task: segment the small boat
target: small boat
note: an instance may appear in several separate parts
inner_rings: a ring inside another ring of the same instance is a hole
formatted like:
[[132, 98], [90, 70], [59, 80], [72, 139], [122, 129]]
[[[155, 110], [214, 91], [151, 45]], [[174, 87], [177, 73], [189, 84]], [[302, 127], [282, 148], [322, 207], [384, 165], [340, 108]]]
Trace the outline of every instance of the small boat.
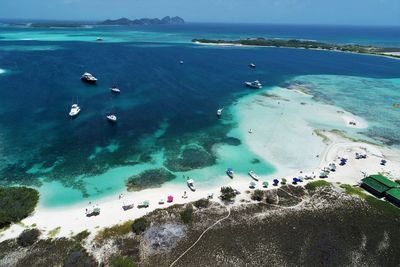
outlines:
[[181, 64], [185, 63], [181, 60], [178, 62]]
[[216, 116], [220, 117], [222, 114], [223, 108], [219, 109], [218, 109], [216, 114], [218, 115]]
[[150, 203], [150, 201], [146, 200], [144, 201], [137, 205], [139, 206], [136, 207], [141, 208], [145, 208], [149, 207]]
[[114, 113], [110, 113], [105, 117], [109, 120], [108, 121], [115, 123], [117, 122], [117, 118], [116, 115], [112, 114]]
[[231, 178], [235, 177], [234, 176], [234, 172], [232, 168], [228, 168], [226, 171], [226, 174]]
[[69, 116], [72, 117], [73, 117], [77, 116], [80, 112], [80, 106], [79, 108], [78, 104], [73, 104], [71, 107], [71, 109], [69, 113]]
[[113, 85], [115, 86], [113, 86], [110, 88], [111, 92], [116, 93], [120, 93], [121, 92], [119, 88], [116, 87], [118, 86]]
[[91, 74], [87, 72], [85, 72], [81, 77], [81, 79], [82, 81], [87, 83], [96, 84], [97, 82], [97, 78], [96, 78]]
[[123, 202], [122, 208], [124, 211], [134, 208], [134, 203], [132, 202], [127, 203]]
[[248, 173], [250, 176], [251, 177], [256, 181], [259, 181], [259, 177], [255, 172], [251, 170], [251, 171], [248, 172]]
[[103, 41], [103, 38], [102, 37], [98, 37], [97, 36], [96, 41]]
[[100, 215], [100, 211], [101, 211], [99, 207], [90, 207], [92, 208], [87, 208], [86, 211], [86, 215], [87, 217], [96, 216]]
[[251, 134], [253, 132], [252, 129], [249, 129], [248, 132], [249, 133]]
[[254, 189], [256, 187], [256, 183], [252, 181], [253, 182], [250, 182], [249, 188]]
[[194, 185], [194, 180], [192, 179], [187, 179], [187, 184], [190, 190], [194, 192], [195, 190], [196, 192], [196, 189]]
[[262, 88], [262, 84], [257, 80], [256, 81], [250, 82], [245, 82], [245, 85], [248, 87], [253, 88], [260, 89]]
[[254, 63], [250, 63], [249, 66], [251, 68], [256, 68], [256, 65]]
[[333, 172], [337, 171], [336, 170], [336, 164], [334, 163], [330, 163], [329, 166], [329, 170]]

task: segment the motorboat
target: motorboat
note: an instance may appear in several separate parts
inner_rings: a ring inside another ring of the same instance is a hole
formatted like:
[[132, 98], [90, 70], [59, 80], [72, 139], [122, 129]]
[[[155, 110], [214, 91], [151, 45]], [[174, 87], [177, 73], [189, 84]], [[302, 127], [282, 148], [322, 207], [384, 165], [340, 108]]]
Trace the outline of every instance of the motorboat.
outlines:
[[185, 63], [181, 60], [178, 62], [181, 64]]
[[87, 72], [86, 72], [81, 76], [81, 80], [88, 83], [95, 84], [97, 83], [97, 78], [96, 78], [91, 74]]
[[103, 38], [102, 37], [98, 37], [97, 36], [96, 41], [103, 41]]
[[114, 113], [109, 113], [106, 117], [109, 121], [114, 123], [117, 122], [117, 118], [116, 115], [112, 114]]
[[253, 178], [255, 181], [259, 181], [259, 177], [255, 172], [251, 170], [251, 171], [248, 172], [249, 176]]
[[69, 113], [69, 116], [72, 117], [73, 117], [77, 116], [80, 112], [80, 106], [79, 108], [78, 104], [73, 104], [71, 107], [71, 109]]
[[247, 82], [246, 80], [245, 84], [246, 86], [251, 88], [260, 89], [262, 88], [262, 84], [257, 80], [252, 82]]
[[232, 168], [228, 168], [226, 171], [226, 174], [231, 178], [235, 177], [234, 176], [234, 172]]
[[249, 66], [251, 68], [256, 68], [256, 65], [254, 63], [250, 63]]
[[114, 85], [115, 86], [113, 86], [109, 89], [114, 93], [120, 93], [121, 92], [119, 88], [118, 87]]
[[195, 190], [196, 192], [196, 189], [194, 185], [194, 180], [192, 179], [187, 179], [187, 184], [190, 190], [194, 192]]
[[223, 108], [219, 109], [218, 109], [216, 114], [218, 115], [216, 116], [220, 117], [222, 114]]

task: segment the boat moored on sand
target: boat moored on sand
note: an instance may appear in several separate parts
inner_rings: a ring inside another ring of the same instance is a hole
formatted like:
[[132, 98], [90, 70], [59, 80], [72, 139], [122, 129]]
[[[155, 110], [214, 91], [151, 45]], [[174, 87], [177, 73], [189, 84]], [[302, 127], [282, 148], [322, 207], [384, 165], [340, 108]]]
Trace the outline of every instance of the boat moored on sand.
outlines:
[[255, 181], [259, 181], [259, 177], [254, 171], [250, 170], [248, 173], [250, 177], [252, 177]]
[[194, 192], [195, 190], [196, 192], [196, 189], [194, 185], [194, 180], [192, 179], [187, 179], [187, 184], [190, 190]]
[[226, 171], [226, 174], [231, 178], [235, 177], [234, 176], [234, 172], [232, 168], [228, 168]]

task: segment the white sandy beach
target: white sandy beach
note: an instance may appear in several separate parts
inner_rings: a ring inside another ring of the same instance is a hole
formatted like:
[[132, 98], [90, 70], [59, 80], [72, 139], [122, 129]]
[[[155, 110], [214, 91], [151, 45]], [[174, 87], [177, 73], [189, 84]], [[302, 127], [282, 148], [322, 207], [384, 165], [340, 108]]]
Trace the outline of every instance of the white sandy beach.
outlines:
[[[333, 183], [357, 184], [364, 175], [380, 172], [384, 172], [400, 178], [400, 171], [396, 166], [400, 161], [400, 151], [363, 143], [350, 141], [332, 132], [321, 132], [330, 140], [325, 140], [315, 132], [315, 128], [322, 129], [359, 129], [367, 127], [367, 122], [360, 118], [341, 109], [314, 101], [312, 96], [292, 90], [280, 88], [275, 88], [267, 94], [252, 95], [244, 98], [231, 108], [231, 112], [239, 118], [240, 124], [233, 134], [241, 136], [241, 140], [250, 150], [261, 158], [271, 163], [277, 168], [277, 172], [272, 175], [263, 178], [257, 184], [257, 188], [261, 188], [262, 181], [269, 181], [272, 189], [272, 179], [286, 177], [290, 184], [291, 178], [300, 175], [319, 175], [321, 169], [334, 161], [338, 165], [339, 157], [346, 157], [350, 160], [346, 166], [338, 166], [337, 171], [330, 174], [326, 180]], [[220, 187], [206, 188], [199, 187], [196, 192], [191, 192], [184, 182], [180, 185], [165, 184], [160, 188], [143, 190], [139, 192], [121, 192], [91, 204], [98, 205], [101, 209], [100, 215], [91, 217], [85, 217], [85, 209], [90, 206], [80, 204], [66, 208], [51, 209], [39, 206], [32, 216], [25, 219], [19, 224], [14, 224], [8, 229], [0, 233], [0, 241], [18, 236], [24, 228], [34, 225], [45, 233], [56, 228], [61, 227], [57, 236], [69, 236], [84, 230], [88, 230], [94, 235], [96, 231], [102, 228], [140, 217], [153, 210], [167, 206], [172, 204], [159, 205], [158, 201], [162, 199], [166, 200], [168, 195], [175, 196], [173, 204], [190, 202], [205, 197], [210, 193], [214, 193], [214, 201], [218, 201]], [[234, 187], [243, 193], [237, 197], [236, 205], [240, 205], [240, 199], [249, 199], [249, 194], [244, 193], [252, 180], [248, 175], [237, 176], [233, 179], [229, 179], [223, 172], [217, 179], [221, 179], [225, 185]], [[135, 208], [123, 212], [122, 205], [123, 201], [134, 201]], [[139, 209], [135, 205], [145, 200], [150, 200], [150, 207]], [[367, 154], [367, 159], [356, 160], [354, 156], [355, 152], [362, 152]], [[381, 158], [387, 158], [386, 166], [379, 165]], [[189, 197], [183, 200], [182, 195], [185, 190]], [[349, 125], [350, 120], [357, 125]], [[247, 132], [252, 128], [252, 133]], [[121, 193], [123, 197], [119, 199]]]

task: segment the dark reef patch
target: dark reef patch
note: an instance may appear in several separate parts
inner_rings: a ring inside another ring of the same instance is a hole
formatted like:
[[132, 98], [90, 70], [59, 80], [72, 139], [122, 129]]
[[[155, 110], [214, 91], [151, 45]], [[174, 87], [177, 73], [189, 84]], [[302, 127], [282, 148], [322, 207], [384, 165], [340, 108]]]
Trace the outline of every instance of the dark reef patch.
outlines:
[[157, 169], [147, 170], [137, 175], [132, 176], [127, 180], [126, 184], [128, 191], [138, 191], [149, 188], [153, 188], [161, 186], [164, 183], [168, 181], [172, 180], [176, 178], [176, 175], [175, 175], [164, 168], [161, 168]]

